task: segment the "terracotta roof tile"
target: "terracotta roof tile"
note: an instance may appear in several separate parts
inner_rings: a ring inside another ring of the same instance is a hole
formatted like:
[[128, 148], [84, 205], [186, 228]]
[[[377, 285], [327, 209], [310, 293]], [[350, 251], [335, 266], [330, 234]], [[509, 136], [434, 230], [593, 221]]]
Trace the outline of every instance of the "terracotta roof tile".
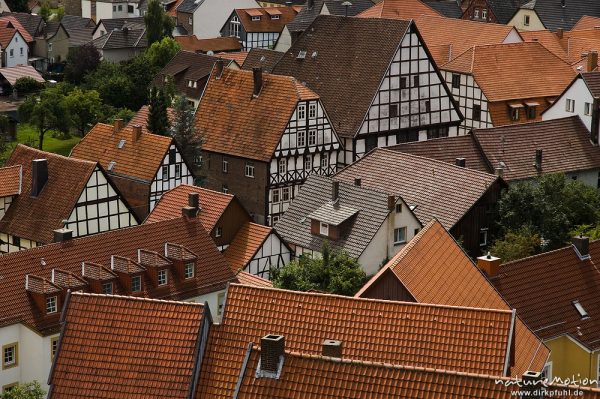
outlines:
[[73, 293], [69, 298], [65, 316], [65, 326], [51, 377], [51, 398], [155, 398], [188, 398], [192, 388], [200, 334], [204, 319], [204, 305], [195, 303], [154, 300], [126, 297]]
[[24, 27], [17, 18], [11, 15], [5, 15], [0, 18], [0, 25], [4, 28], [13, 28], [17, 30], [21, 35], [26, 42], [30, 43], [34, 41], [34, 40], [30, 33]]
[[441, 16], [438, 12], [429, 6], [418, 0], [382, 0], [382, 1], [357, 15], [358, 17], [367, 18], [375, 18], [398, 19], [405, 20], [416, 19], [422, 15], [437, 16]]
[[[178, 218], [94, 235], [0, 256], [0, 290], [3, 294], [3, 299], [0, 303], [0, 326], [21, 322], [45, 334], [55, 332], [58, 326], [57, 320], [48, 321], [31, 302], [25, 289], [25, 275], [29, 274], [50, 280], [52, 269], [57, 267], [64, 271], [86, 279], [114, 279], [117, 275], [110, 269], [113, 254], [136, 262], [138, 249], [164, 253], [165, 243], [173, 243], [184, 246], [198, 256], [196, 273], [192, 282], [172, 279], [167, 288], [156, 288], [148, 277], [144, 274], [141, 296], [177, 299], [184, 299], [223, 289], [229, 281], [235, 281], [235, 275], [203, 227], [200, 221], [196, 219]], [[125, 293], [120, 284], [115, 284], [115, 294]]]
[[558, 96], [576, 75], [570, 65], [555, 55], [538, 42], [526, 42], [524, 43], [477, 46], [466, 51], [452, 61], [441, 66], [441, 69], [463, 73], [472, 74], [488, 100], [492, 102], [515, 99]]
[[29, 77], [40, 83], [45, 83], [45, 80], [35, 68], [29, 65], [20, 65], [16, 66], [4, 68], [0, 68], [0, 74], [7, 80], [10, 85], [14, 85], [19, 78]]
[[189, 35], [187, 36], [175, 36], [174, 38], [180, 45], [182, 50], [186, 51], [207, 53], [209, 51], [215, 52], [228, 51], [239, 51], [242, 47], [237, 37], [222, 37], [207, 39], [199, 39], [194, 35]]
[[585, 15], [583, 15], [579, 20], [572, 28], [571, 30], [580, 30], [587, 29], [600, 28], [600, 17]]
[[263, 71], [270, 73], [281, 58], [285, 54], [281, 52], [268, 49], [256, 48], [252, 48], [247, 54], [243, 63], [240, 69], [251, 70], [256, 67], [259, 67], [263, 69]]
[[17, 195], [21, 193], [21, 187], [22, 169], [21, 165], [15, 165], [15, 166], [0, 168], [0, 197], [5, 197], [10, 196]]
[[[143, 133], [153, 133], [148, 131], [147, 127], [147, 123], [149, 112], [149, 105], [143, 105], [136, 113], [132, 119], [131, 119], [127, 125], [127, 127], [132, 127], [135, 125], [141, 125]], [[167, 110], [167, 116], [170, 123], [174, 120], [175, 116], [174, 108], [168, 107]]]
[[597, 71], [593, 72], [582, 73], [579, 75], [584, 81], [591, 93], [594, 98], [600, 98], [600, 72]]
[[240, 284], [246, 285], [250, 285], [260, 287], [273, 287], [273, 283], [268, 280], [258, 276], [244, 271], [240, 271], [236, 276]]
[[[493, 167], [498, 167], [502, 161], [504, 165], [503, 178], [508, 181], [538, 177], [542, 173], [565, 173], [600, 168], [600, 154], [597, 147], [590, 143], [589, 133], [586, 127], [578, 116], [565, 118], [485, 129], [474, 129], [473, 135], [478, 144]], [[534, 166], [537, 149], [542, 149], [542, 170], [538, 171]]]
[[560, 42], [559, 38], [552, 32], [548, 30], [539, 30], [537, 31], [521, 31], [520, 33], [524, 41], [529, 42], [539, 42], [550, 51], [558, 57], [568, 62], [568, 57], [566, 52]]
[[466, 214], [475, 202], [485, 194], [490, 187], [499, 180], [495, 175], [453, 165], [444, 162], [405, 153], [380, 148], [372, 151], [353, 164], [343, 169], [335, 175], [336, 180], [344, 181], [351, 184], [357, 176], [362, 179], [362, 185], [401, 196], [423, 224], [427, 223], [435, 217], [449, 230]]
[[[373, 277], [355, 296], [360, 297], [368, 297], [369, 288], [389, 269], [419, 303], [434, 303], [453, 306], [462, 306], [509, 310], [508, 305], [483, 274], [438, 221], [432, 221]], [[549, 349], [518, 319], [516, 324], [515, 361], [511, 371], [513, 376], [518, 376], [528, 370], [541, 371], [549, 355]]]
[[600, 51], [600, 29], [591, 28], [593, 29], [575, 30], [564, 32], [563, 37], [559, 40], [565, 52], [567, 53], [568, 59], [572, 64], [586, 57], [584, 56], [591, 51]]
[[247, 52], [221, 52], [214, 55], [220, 58], [233, 61], [237, 64], [237, 65], [241, 67], [245, 61], [249, 53]]
[[[282, 7], [269, 7], [261, 8], [235, 9], [234, 11], [238, 16], [245, 31], [249, 33], [258, 32], [281, 32], [285, 25], [293, 21], [298, 11], [293, 7], [286, 6]], [[272, 19], [271, 14], [275, 15], [274, 11], [278, 13], [279, 17], [278, 19]], [[260, 17], [260, 21], [252, 21], [252, 16]]]
[[204, 137], [203, 150], [263, 161], [270, 160], [291, 117], [299, 100], [319, 98], [309, 89], [298, 90], [298, 85], [294, 78], [264, 73], [262, 89], [257, 97], [253, 96], [254, 79], [251, 71], [224, 69], [221, 78], [211, 76], [196, 112], [196, 126]]
[[284, 335], [288, 350], [316, 355], [321, 353], [323, 339], [333, 339], [343, 341], [343, 357], [358, 360], [436, 368], [446, 368], [467, 372], [487, 372], [499, 376], [504, 366], [510, 328], [513, 318], [512, 312], [507, 310], [477, 309], [362, 299], [332, 295], [233, 285], [229, 285], [221, 326], [211, 328], [207, 352], [204, 358], [197, 397], [231, 398], [249, 342], [259, 342], [260, 338], [268, 334]]
[[[71, 150], [71, 157], [99, 162], [103, 168], [114, 174], [134, 177], [148, 182], [152, 181], [169, 149], [170, 145], [174, 143], [173, 137], [163, 136], [143, 132], [137, 141], [133, 142], [133, 127], [126, 127], [115, 133], [113, 125], [99, 123]], [[110, 162], [114, 162], [113, 167], [109, 168]]]
[[[63, 227], [63, 221], [68, 219], [92, 173], [96, 169], [98, 163], [64, 157], [59, 155], [38, 150], [18, 144], [6, 163], [7, 166], [21, 166], [23, 171], [21, 190], [21, 194], [15, 198], [5, 215], [0, 221], [0, 231], [38, 242], [48, 243], [53, 241], [53, 230]], [[31, 196], [32, 162], [36, 159], [48, 159], [48, 180], [38, 197]]]
[[250, 222], [247, 222], [239, 229], [234, 238], [223, 253], [230, 266], [234, 271], [242, 269], [250, 262], [270, 234], [275, 234], [273, 228]]
[[7, 26], [7, 22], [0, 21], [0, 45], [4, 48], [6, 48], [10, 43], [10, 42], [17, 31], [16, 29], [11, 26]]
[[207, 231], [212, 231], [218, 221], [235, 197], [231, 194], [227, 194], [190, 185], [182, 184], [164, 194], [144, 223], [153, 223], [159, 221], [180, 217], [182, 213], [181, 209], [188, 204], [188, 195], [191, 193], [199, 193], [200, 210], [198, 217]]
[[[571, 245], [564, 248], [511, 262], [501, 265], [498, 275], [491, 280], [510, 305], [516, 308], [524, 321], [544, 339], [551, 339], [563, 335], [568, 335], [591, 351], [595, 351], [600, 348], [600, 298], [597, 294], [600, 289], [600, 275], [596, 261], [600, 258], [600, 240], [590, 242], [590, 259], [581, 260]], [[578, 301], [590, 317], [586, 319], [581, 317], [574, 305], [573, 301]], [[533, 283], [536, 287], [535, 291], [531, 289]], [[546, 306], [549, 302], [553, 306]]]

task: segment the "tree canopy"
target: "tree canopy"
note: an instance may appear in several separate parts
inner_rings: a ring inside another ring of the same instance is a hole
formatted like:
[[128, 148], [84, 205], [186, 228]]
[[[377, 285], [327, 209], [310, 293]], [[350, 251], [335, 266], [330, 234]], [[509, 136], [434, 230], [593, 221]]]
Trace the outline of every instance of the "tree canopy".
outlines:
[[38, 148], [43, 150], [43, 142], [45, 134], [51, 130], [67, 133], [69, 128], [69, 117], [64, 94], [60, 91], [60, 87], [54, 87], [45, 89], [37, 95], [32, 95], [26, 98], [19, 108], [19, 114], [20, 118], [36, 127], [38, 131]]
[[93, 44], [89, 43], [82, 46], [71, 49], [68, 54], [66, 62], [66, 66], [64, 71], [66, 80], [73, 84], [81, 84], [84, 80], [85, 76], [96, 70], [96, 69], [100, 63], [101, 57], [96, 47]]
[[174, 26], [173, 20], [165, 13], [164, 9], [159, 0], [149, 0], [146, 13], [144, 16], [148, 46], [150, 46], [154, 43], [160, 41], [165, 37], [171, 37]]
[[169, 100], [165, 92], [153, 86], [150, 91], [149, 106], [149, 111], [147, 121], [147, 129], [154, 134], [163, 135], [167, 135], [170, 126], [167, 111]]
[[94, 90], [83, 90], [76, 88], [69, 92], [65, 99], [65, 104], [68, 111], [71, 126], [75, 128], [78, 134], [82, 137], [87, 133], [91, 126], [101, 119], [101, 113], [103, 105], [98, 92]]
[[37, 381], [34, 381], [29, 383], [23, 384], [19, 384], [6, 391], [2, 394], [0, 394], [0, 399], [44, 399], [46, 394]]
[[173, 39], [169, 37], [165, 37], [158, 41], [154, 42], [146, 51], [146, 54], [150, 63], [158, 69], [162, 69], [180, 50], [181, 48], [178, 42]]
[[[194, 109], [184, 96], [177, 96], [174, 101], [173, 110], [174, 115], [170, 131], [171, 134], [182, 150], [182, 155], [187, 162], [194, 167], [195, 172], [198, 172], [201, 166], [199, 162], [201, 158], [201, 149], [203, 142], [203, 138], [200, 131], [196, 127], [194, 121]], [[199, 184], [198, 180], [196, 183]]]

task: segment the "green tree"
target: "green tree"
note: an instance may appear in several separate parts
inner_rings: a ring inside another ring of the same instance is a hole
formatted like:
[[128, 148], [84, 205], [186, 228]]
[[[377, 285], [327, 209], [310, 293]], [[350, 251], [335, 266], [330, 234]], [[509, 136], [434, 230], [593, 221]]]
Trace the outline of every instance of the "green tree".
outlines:
[[328, 242], [323, 242], [320, 258], [303, 255], [298, 259], [281, 268], [272, 271], [272, 279], [275, 287], [299, 291], [305, 291], [314, 290], [351, 296], [355, 294], [367, 280], [365, 274], [357, 260], [351, 257], [344, 251], [332, 251]]
[[122, 72], [131, 81], [131, 90], [128, 96], [128, 101], [125, 106], [130, 109], [138, 109], [142, 106], [148, 103], [148, 97], [149, 89], [154, 78], [159, 69], [151, 64], [145, 54], [142, 54], [130, 60], [122, 65]]
[[89, 43], [82, 46], [71, 49], [68, 54], [66, 62], [65, 72], [65, 78], [68, 82], [79, 85], [83, 82], [86, 75], [96, 70], [100, 62], [101, 55], [93, 44]]
[[[178, 144], [182, 151], [182, 155], [189, 165], [193, 166], [196, 175], [198, 176], [201, 166], [200, 162], [202, 145], [204, 140], [199, 129], [195, 128], [194, 109], [184, 96], [177, 96], [174, 101], [173, 108], [173, 120], [170, 130], [170, 134]], [[200, 180], [195, 183], [199, 184]]]
[[[132, 80], [125, 74], [121, 65], [103, 61], [99, 65], [93, 72], [87, 75], [85, 87], [90, 90], [96, 90], [99, 94], [103, 102], [117, 108], [128, 108], [133, 109], [130, 105], [133, 99], [131, 99], [134, 88]], [[140, 87], [140, 91], [144, 91]]]
[[44, 84], [35, 80], [35, 79], [29, 76], [25, 76], [20, 78], [16, 80], [14, 87], [18, 95], [24, 95], [32, 93], [37, 92], [44, 88]]
[[92, 124], [94, 124], [99, 121], [101, 117], [100, 112], [102, 108], [102, 102], [98, 92], [94, 90], [83, 90], [76, 88], [65, 97], [65, 103], [70, 119], [71, 125], [77, 130], [78, 134], [82, 137], [86, 134]]
[[38, 131], [38, 148], [43, 150], [43, 142], [45, 134], [51, 130], [67, 133], [69, 128], [69, 118], [65, 101], [65, 95], [55, 88], [48, 88], [36, 95], [28, 96], [19, 108], [19, 115], [22, 120], [35, 126]]
[[0, 398], [5, 399], [44, 399], [46, 394], [37, 380], [29, 383], [23, 384], [19, 384], [13, 387], [9, 390], [3, 393]]
[[505, 234], [504, 238], [500, 240], [496, 240], [490, 248], [490, 253], [500, 258], [505, 262], [523, 258], [534, 255], [540, 252], [541, 246], [541, 240], [539, 235], [532, 232], [530, 228], [525, 227], [517, 231], [509, 231]]
[[168, 102], [165, 92], [153, 86], [150, 91], [149, 111], [147, 121], [147, 129], [154, 134], [167, 135], [170, 125], [167, 112], [167, 100]]
[[178, 42], [173, 39], [169, 37], [165, 37], [158, 41], [155, 42], [147, 49], [146, 54], [151, 65], [158, 70], [163, 68], [180, 50], [180, 46]]
[[588, 237], [592, 240], [600, 239], [600, 225], [593, 226], [591, 225], [579, 225], [581, 226], [576, 226], [574, 230], [569, 234], [573, 237], [580, 236], [584, 236]]
[[40, 16], [41, 16], [43, 20], [47, 22], [51, 14], [51, 9], [50, 5], [48, 1], [43, 1], [41, 5], [40, 12]]
[[115, 118], [116, 119], [122, 119], [126, 125], [129, 121], [135, 116], [135, 112], [129, 109], [125, 108], [121, 108], [116, 110], [113, 108], [111, 113], [108, 112], [104, 114], [109, 116], [105, 118], [105, 122], [110, 124], [114, 123]]
[[164, 37], [171, 37], [174, 26], [173, 20], [165, 13], [164, 9], [159, 0], [149, 0], [147, 10], [144, 18], [146, 27], [146, 31], [148, 46], [150, 46], [154, 43], [159, 41]]
[[65, 14], [65, 10], [63, 6], [61, 6], [57, 9], [56, 16], [56, 21], [62, 21], [63, 18]]

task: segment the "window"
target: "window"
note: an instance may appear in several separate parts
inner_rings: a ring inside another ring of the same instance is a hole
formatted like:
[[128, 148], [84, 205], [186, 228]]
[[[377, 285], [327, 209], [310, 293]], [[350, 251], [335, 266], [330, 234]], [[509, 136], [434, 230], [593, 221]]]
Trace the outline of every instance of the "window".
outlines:
[[5, 369], [17, 366], [18, 364], [18, 344], [17, 342], [2, 346], [3, 361], [2, 365], [2, 369]]
[[218, 238], [222, 236], [222, 228], [221, 226], [217, 226], [215, 230], [215, 237]]
[[591, 103], [585, 102], [584, 107], [584, 115], [591, 115]]
[[274, 216], [272, 216], [272, 221], [271, 226], [273, 226], [279, 221], [280, 217], [276, 215]]
[[240, 37], [240, 23], [239, 18], [237, 15], [232, 17], [230, 24], [230, 35], [234, 36], [238, 38]]
[[277, 189], [273, 189], [272, 194], [272, 202], [275, 203], [279, 203], [280, 201], [280, 190], [278, 187]]
[[[439, 138], [448, 137], [449, 129], [447, 126], [440, 126], [442, 127], [436, 126], [438, 127], [434, 127], [428, 128], [427, 133], [427, 139], [434, 139]], [[419, 138], [414, 138], [416, 139], [410, 141], [417, 141], [418, 139]]]
[[140, 292], [142, 287], [141, 288], [142, 283], [141, 276], [133, 276], [131, 282], [131, 291], [134, 292]]
[[52, 338], [51, 337], [50, 345], [51, 355], [51, 359], [53, 360], [56, 354], [58, 348], [59, 336], [57, 336]]
[[134, 9], [133, 5], [128, 5], [127, 8], [128, 8], [128, 12], [129, 14], [133, 14], [134, 13]]
[[485, 20], [487, 20], [487, 9], [483, 9], [481, 13], [481, 18]]
[[536, 106], [532, 105], [533, 106], [528, 106], [526, 112], [527, 119], [535, 119], [536, 117]]
[[181, 178], [182, 165], [180, 164], [176, 164], [175, 167], [175, 178], [179, 179], [180, 178]]
[[312, 156], [310, 155], [306, 155], [306, 156], [304, 159], [304, 170], [309, 171], [312, 169]]
[[329, 234], [329, 225], [326, 223], [320, 222], [320, 233], [321, 235], [328, 236]]
[[169, 167], [168, 165], [164, 165], [162, 168], [162, 180], [168, 180], [169, 178]]
[[190, 263], [186, 263], [184, 266], [184, 278], [186, 279], [193, 278], [195, 274], [195, 263], [191, 262]]
[[188, 19], [188, 23], [189, 25], [193, 25], [193, 20], [192, 16], [189, 16]]
[[397, 203], [395, 207], [395, 212], [398, 213], [402, 213], [402, 203]]
[[[327, 168], [329, 161], [328, 154], [322, 154], [320, 162], [321, 168]], [[600, 176], [600, 173], [599, 174]]]
[[55, 296], [51, 297], [46, 298], [46, 312], [49, 314], [58, 312], [57, 311], [57, 297]]
[[399, 228], [395, 228], [394, 231], [394, 245], [406, 243], [406, 232], [407, 228], [405, 227], [401, 227]]
[[228, 186], [224, 184], [222, 187], [222, 192], [226, 194], [229, 192]]
[[487, 228], [483, 228], [479, 230], [481, 231], [480, 232], [479, 245], [482, 247], [487, 246], [488, 242], [488, 230]]
[[168, 284], [167, 283], [167, 270], [163, 269], [158, 271], [158, 284], [159, 286]]
[[223, 158], [222, 165], [222, 172], [224, 173], [228, 173], [228, 163], [227, 159]]
[[460, 74], [452, 74], [452, 88], [460, 88], [460, 83], [461, 79]]
[[303, 103], [298, 105], [298, 119], [305, 119], [306, 113], [306, 105]]
[[2, 386], [2, 393], [6, 393], [11, 391], [20, 384], [16, 382], [14, 383]]
[[11, 48], [9, 53], [10, 57], [14, 57], [14, 50], [12, 49]]
[[473, 120], [476, 121], [481, 121], [481, 105], [479, 104], [473, 104], [472, 117]]
[[413, 87], [419, 87], [420, 84], [419, 75], [415, 75], [413, 78]]
[[254, 178], [254, 174], [255, 168], [253, 162], [246, 162], [245, 167], [245, 176], [247, 177]]
[[401, 77], [400, 80], [400, 89], [406, 89], [407, 87], [407, 77]]
[[21, 242], [20, 244], [20, 237], [16, 236], [12, 236], [12, 244], [15, 246], [20, 246]]
[[121, 139], [118, 144], [118, 149], [122, 149], [126, 143], [126, 140], [125, 139]]
[[566, 111], [569, 112], [574, 112], [575, 104], [575, 100], [570, 99], [566, 99]]
[[251, 20], [257, 22], [255, 21], [260, 21], [261, 17], [259, 16], [253, 16], [252, 15]]
[[510, 119], [513, 121], [518, 121], [519, 119], [519, 108], [510, 107]]
[[118, 11], [121, 12], [123, 11], [123, 6], [122, 5], [118, 5]]
[[113, 283], [111, 282], [107, 282], [109, 283], [103, 283], [102, 286], [102, 293], [105, 294], [113, 294]]
[[224, 308], [225, 297], [225, 293], [223, 292], [221, 293], [219, 293], [217, 298], [218, 308], [218, 315], [222, 315]]
[[415, 236], [419, 233], [420, 229], [419, 228], [415, 228], [414, 230], [414, 234]]
[[289, 201], [290, 199], [290, 187], [283, 187], [282, 190], [282, 201]]
[[479, 18], [479, 10], [480, 9], [476, 8], [474, 10], [474, 18]]
[[397, 104], [390, 104], [389, 107], [389, 117], [391, 118], [395, 118], [399, 116], [399, 104], [395, 103]]
[[278, 170], [280, 174], [283, 174], [287, 172], [287, 160], [285, 159], [280, 159], [278, 165]]
[[53, 43], [48, 43], [48, 51], [53, 51]]
[[547, 362], [544, 366], [542, 371], [541, 374], [542, 379], [546, 379], [550, 381], [552, 380], [552, 362]]
[[316, 104], [309, 104], [309, 118], [316, 118], [317, 110]]
[[313, 146], [316, 145], [316, 130], [314, 129], [310, 129], [308, 135], [308, 144], [309, 146]]
[[116, 5], [113, 5], [113, 12], [116, 12], [117, 10]]
[[575, 307], [580, 316], [582, 320], [590, 318], [587, 312], [583, 307], [581, 303], [577, 300], [576, 300], [572, 302], [574, 307]]
[[430, 102], [429, 100], [425, 100], [424, 104], [425, 106], [425, 112], [430, 112], [431, 110]]
[[524, 18], [524, 24], [525, 26], [529, 26], [530, 22], [530, 17], [529, 15], [525, 15]]
[[273, 20], [278, 20], [280, 19], [280, 15], [272, 15], [271, 18]]
[[297, 147], [304, 147], [306, 144], [306, 131], [298, 131], [297, 134]]

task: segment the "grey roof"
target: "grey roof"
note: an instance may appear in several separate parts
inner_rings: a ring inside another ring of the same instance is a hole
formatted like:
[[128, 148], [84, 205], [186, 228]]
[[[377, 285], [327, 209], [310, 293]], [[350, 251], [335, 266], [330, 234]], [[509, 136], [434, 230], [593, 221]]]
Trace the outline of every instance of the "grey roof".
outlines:
[[33, 37], [38, 36], [42, 28], [43, 20], [41, 16], [27, 13], [13, 12], [2, 12], [1, 16], [11, 16], [17, 19], [27, 32]]
[[588, 72], [579, 74], [584, 81], [591, 93], [593, 97], [597, 99], [600, 98], [600, 72]]
[[262, 67], [263, 71], [271, 72], [276, 64], [281, 58], [285, 53], [267, 49], [257, 48], [252, 48], [249, 52], [244, 61], [241, 69], [247, 70], [251, 70], [255, 67]]
[[526, 3], [530, 0], [487, 0], [488, 5], [492, 12], [495, 17], [500, 24], [505, 24], [509, 22], [522, 4]]
[[570, 30], [583, 15], [600, 17], [600, 2], [596, 0], [566, 0], [566, 5], [563, 9], [561, 5], [561, 0], [532, 0], [531, 4], [540, 18], [545, 27], [551, 31], [555, 31], [560, 28], [566, 30]]
[[[324, 2], [330, 15], [344, 16], [346, 12], [346, 8], [341, 5], [344, 1], [336, 0], [314, 0], [314, 5], [310, 8], [308, 3], [296, 16], [294, 20], [286, 26], [290, 32], [300, 32], [306, 30], [321, 12]], [[354, 16], [373, 6], [375, 3], [370, 0], [351, 0], [352, 5], [348, 7], [348, 16]]]
[[144, 17], [133, 17], [129, 18], [121, 18], [105, 19], [101, 19], [95, 26], [93, 32], [95, 32], [99, 27], [102, 24], [106, 30], [107, 33], [113, 30], [119, 30], [126, 26], [130, 29], [144, 29], [145, 27]]
[[[375, 190], [340, 182], [339, 187], [339, 201], [341, 206], [357, 210], [354, 217], [348, 221], [349, 225], [340, 239], [335, 241], [329, 240], [333, 249], [345, 249], [352, 257], [358, 258], [370, 243], [389, 213], [387, 199], [389, 195]], [[321, 236], [311, 234], [311, 224], [310, 215], [330, 202], [333, 178], [311, 175], [300, 190], [288, 209], [274, 227], [286, 242], [320, 252], [323, 241], [328, 239]]]
[[147, 48], [147, 42], [145, 29], [141, 30], [136, 30], [128, 29], [126, 30], [115, 30], [111, 31], [92, 42], [98, 49], [107, 50], [112, 49], [135, 48]]
[[177, 8], [177, 11], [182, 12], [188, 13], [192, 13], [202, 4], [204, 0], [183, 0], [179, 5]]
[[452, 18], [460, 19], [462, 16], [462, 11], [456, 0], [425, 0], [424, 3], [437, 11], [441, 14], [447, 17]]
[[337, 201], [329, 201], [308, 215], [308, 218], [317, 220], [334, 226], [338, 226], [359, 212], [358, 209], [340, 204], [340, 201], [336, 200]]
[[92, 34], [94, 29], [92, 26], [87, 28], [72, 29], [68, 32], [69, 36], [69, 47], [78, 47], [90, 42], [91, 42], [92, 38]]
[[92, 19], [78, 16], [70, 15], [64, 15], [60, 21], [67, 31], [68, 32], [74, 29], [93, 28], [95, 24]]

